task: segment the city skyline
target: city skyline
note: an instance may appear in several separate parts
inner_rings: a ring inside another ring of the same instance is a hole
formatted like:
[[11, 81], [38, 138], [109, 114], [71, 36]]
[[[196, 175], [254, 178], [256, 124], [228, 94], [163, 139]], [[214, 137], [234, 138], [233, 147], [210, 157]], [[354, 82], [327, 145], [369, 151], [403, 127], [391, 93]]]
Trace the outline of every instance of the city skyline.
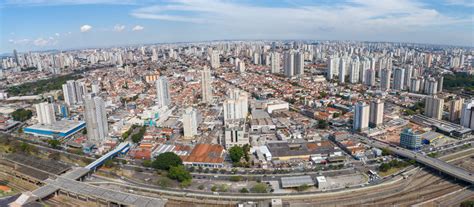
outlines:
[[21, 52], [56, 49], [60, 50], [68, 49], [125, 45], [218, 40], [279, 39], [286, 40], [296, 39], [307, 40], [337, 40], [403, 42], [450, 45], [473, 46], [472, 15], [470, 11], [474, 5], [468, 1], [450, 0], [433, 2], [427, 1], [361, 1], [357, 0], [341, 1], [334, 3], [326, 1], [286, 1], [282, 2], [262, 1], [255, 3], [248, 1], [229, 1], [211, 0], [189, 1], [139, 1], [91, 0], [83, 1], [55, 0], [51, 1], [33, 0], [22, 1], [16, 0], [8, 0], [0, 4], [2, 23], [0, 53], [10, 53], [15, 49]]

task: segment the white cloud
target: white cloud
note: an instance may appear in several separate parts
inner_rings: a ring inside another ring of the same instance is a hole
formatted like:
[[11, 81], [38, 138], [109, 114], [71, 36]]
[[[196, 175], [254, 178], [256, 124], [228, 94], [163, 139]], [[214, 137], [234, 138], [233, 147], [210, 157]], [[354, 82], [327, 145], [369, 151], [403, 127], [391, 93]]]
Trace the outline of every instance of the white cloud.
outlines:
[[26, 39], [9, 39], [9, 43], [16, 45], [25, 45], [30, 43], [31, 41], [31, 40], [24, 38]]
[[118, 24], [114, 26], [114, 31], [120, 32], [124, 30], [125, 29], [125, 25], [118, 25]]
[[69, 5], [92, 5], [96, 4], [107, 5], [134, 5], [139, 4], [139, 0], [6, 0], [3, 4], [7, 6], [48, 6]]
[[451, 5], [461, 6], [468, 7], [474, 7], [474, 1], [472, 0], [446, 0], [446, 4]]
[[58, 37], [61, 35], [59, 33], [55, 33], [55, 36]]
[[34, 39], [33, 44], [36, 46], [46, 46], [49, 42], [47, 39], [39, 38], [35, 40]]
[[140, 31], [144, 29], [144, 27], [140, 25], [137, 25], [133, 27], [132, 30], [133, 31]]
[[87, 32], [91, 30], [92, 28], [92, 26], [88, 25], [84, 25], [80, 27], [80, 31], [83, 32]]

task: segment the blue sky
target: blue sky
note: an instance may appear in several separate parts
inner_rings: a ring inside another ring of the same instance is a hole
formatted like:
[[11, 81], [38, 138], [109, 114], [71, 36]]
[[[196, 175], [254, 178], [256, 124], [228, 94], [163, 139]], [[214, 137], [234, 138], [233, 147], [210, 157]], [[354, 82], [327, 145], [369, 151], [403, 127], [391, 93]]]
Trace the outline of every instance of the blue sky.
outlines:
[[20, 51], [95, 47], [134, 44], [225, 39], [298, 39], [385, 41], [426, 43], [474, 46], [474, 0], [342, 0], [338, 1], [322, 0], [171, 0], [154, 1], [150, 0], [0, 0], [0, 53], [9, 52], [16, 49]]

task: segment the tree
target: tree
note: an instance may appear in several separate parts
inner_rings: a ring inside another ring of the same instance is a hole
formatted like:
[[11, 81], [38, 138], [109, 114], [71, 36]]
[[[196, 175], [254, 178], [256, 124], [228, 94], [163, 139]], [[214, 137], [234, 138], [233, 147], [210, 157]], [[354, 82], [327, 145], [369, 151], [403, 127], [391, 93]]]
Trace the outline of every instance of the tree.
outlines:
[[49, 159], [54, 160], [60, 160], [60, 153], [58, 152], [51, 152], [48, 156]]
[[242, 147], [238, 146], [234, 146], [230, 148], [229, 153], [230, 157], [232, 161], [232, 162], [236, 163], [239, 162], [244, 155], [244, 151], [243, 151]]
[[297, 187], [297, 191], [301, 192], [304, 191], [305, 191], [310, 188], [310, 186], [306, 184], [304, 184], [302, 185]]
[[187, 181], [187, 180], [191, 180], [192, 178], [191, 174], [187, 171], [186, 170], [183, 165], [178, 165], [180, 166], [174, 166], [170, 167], [168, 174], [168, 177], [172, 179], [174, 179], [180, 182]]
[[55, 139], [52, 139], [48, 140], [48, 143], [52, 148], [57, 149], [59, 148], [61, 143], [60, 142], [60, 141]]
[[142, 162], [142, 166], [146, 167], [149, 168], [147, 167], [152, 167], [152, 161], [150, 160], [145, 160]]
[[318, 120], [318, 128], [321, 129], [326, 129], [328, 126], [328, 122], [325, 120]]
[[249, 190], [246, 188], [242, 188], [241, 190], [240, 188], [240, 193], [249, 193]]
[[232, 176], [228, 179], [233, 182], [238, 182], [242, 180], [242, 176], [236, 175]]
[[166, 177], [164, 177], [160, 178], [157, 182], [157, 186], [158, 185], [163, 188], [166, 188], [171, 186], [173, 182], [170, 178]]
[[382, 156], [385, 156], [392, 155], [392, 153], [389, 149], [385, 148], [382, 148]]
[[115, 163], [113, 159], [107, 159], [109, 160], [105, 161], [104, 166], [108, 168], [111, 168], [115, 166]]
[[31, 110], [26, 110], [22, 108], [20, 109], [18, 109], [13, 112], [12, 113], [11, 115], [14, 120], [22, 122], [27, 120], [31, 118], [32, 116], [33, 115]]
[[171, 167], [175, 167], [181, 165], [182, 165], [182, 161], [180, 157], [174, 153], [172, 152], [166, 152], [157, 156], [153, 162], [152, 163], [152, 167], [156, 169], [165, 170], [170, 170]]
[[267, 193], [267, 185], [263, 183], [259, 183], [255, 184], [251, 189], [251, 192], [256, 193]]
[[474, 200], [467, 200], [462, 202], [461, 201], [460, 207], [474, 207]]

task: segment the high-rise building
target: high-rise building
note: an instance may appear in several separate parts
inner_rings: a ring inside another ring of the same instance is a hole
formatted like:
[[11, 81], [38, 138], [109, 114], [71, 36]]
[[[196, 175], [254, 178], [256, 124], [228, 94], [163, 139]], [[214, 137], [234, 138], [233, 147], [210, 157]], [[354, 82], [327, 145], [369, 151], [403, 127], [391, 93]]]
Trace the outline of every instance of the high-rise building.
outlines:
[[20, 62], [17, 51], [15, 48], [13, 51], [13, 56], [14, 54], [15, 61], [18, 67], [19, 66], [20, 68], [20, 65], [21, 67]]
[[430, 95], [434, 95], [438, 93], [438, 83], [436, 79], [434, 78], [429, 78], [427, 83], [428, 87], [425, 88], [425, 93]]
[[400, 135], [400, 146], [409, 149], [416, 150], [421, 148], [421, 135], [413, 131], [413, 130], [409, 128], [405, 128]]
[[227, 122], [228, 120], [239, 119], [244, 119], [247, 117], [248, 113], [248, 95], [246, 92], [236, 89], [232, 90], [229, 90], [229, 98], [225, 100], [223, 104], [224, 112], [224, 121]]
[[351, 61], [350, 66], [350, 83], [357, 83], [359, 82], [360, 72], [360, 63], [358, 58], [355, 58], [355, 59]]
[[366, 75], [365, 84], [369, 86], [375, 86], [375, 81], [376, 71], [373, 69], [369, 69], [368, 71], [367, 69]]
[[294, 56], [292, 51], [286, 51], [284, 54], [284, 72], [285, 76], [290, 77], [294, 76], [294, 60]]
[[201, 72], [201, 80], [202, 102], [205, 103], [211, 103], [212, 99], [212, 95], [211, 74], [209, 68], [206, 66], [205, 65], [203, 69]]
[[390, 89], [391, 74], [391, 70], [385, 68], [381, 70], [381, 78], [380, 82], [381, 90], [385, 91]]
[[83, 97], [87, 92], [87, 90], [84, 83], [79, 81], [71, 80], [70, 80], [63, 84], [62, 87], [63, 91], [64, 99], [67, 105], [72, 106], [70, 105], [82, 104], [83, 102]]
[[425, 101], [425, 105], [424, 114], [429, 117], [441, 120], [443, 113], [444, 100], [435, 96], [429, 96], [431, 97], [426, 97]]
[[93, 94], [86, 94], [84, 101], [85, 108], [84, 115], [86, 122], [87, 135], [90, 142], [99, 143], [103, 141], [108, 135], [108, 127], [107, 116], [105, 107], [105, 103], [102, 98], [98, 97]]
[[304, 75], [304, 53], [300, 51], [298, 51], [294, 53], [294, 71], [295, 75], [299, 75], [300, 76]]
[[353, 121], [353, 130], [358, 131], [362, 131], [368, 128], [369, 120], [369, 118], [370, 106], [363, 102], [358, 102], [355, 107], [355, 111]]
[[462, 105], [463, 107], [464, 99], [462, 98], [457, 98], [459, 99], [451, 100], [449, 103], [449, 120], [452, 122], [454, 122], [460, 119], [461, 115]]
[[183, 116], [183, 125], [184, 137], [187, 138], [191, 138], [198, 134], [197, 127], [198, 129], [198, 119], [197, 112], [194, 108], [190, 107], [189, 106], [186, 110], [184, 115]]
[[45, 102], [41, 102], [43, 103], [35, 104], [35, 106], [37, 115], [37, 119], [40, 124], [50, 125], [54, 124], [56, 120], [55, 117], [54, 107], [53, 104]]
[[343, 83], [345, 82], [346, 70], [346, 60], [345, 58], [341, 58], [340, 60], [339, 67], [339, 83]]
[[327, 69], [327, 80], [332, 80], [334, 77], [335, 76], [339, 74], [338, 69], [339, 71], [339, 58], [335, 57], [330, 57], [328, 58]]
[[169, 84], [167, 78], [161, 75], [155, 83], [156, 84], [157, 98], [157, 104], [159, 108], [166, 107], [170, 106], [171, 100], [169, 89]]
[[394, 71], [393, 85], [393, 89], [399, 91], [404, 90], [404, 85], [405, 87], [404, 81], [405, 69], [401, 68], [396, 68]]
[[470, 100], [472, 101], [466, 102], [464, 103], [462, 107], [461, 114], [461, 125], [468, 128], [473, 129], [474, 129], [474, 100]]
[[405, 88], [409, 90], [412, 88], [410, 88], [411, 86], [411, 81], [413, 70], [413, 66], [410, 66], [405, 69], [404, 81], [405, 87]]
[[232, 120], [228, 121], [230, 122], [226, 122], [224, 132], [224, 145], [226, 149], [229, 149], [234, 146], [244, 146], [245, 144], [249, 144], [249, 137], [247, 133], [246, 132], [246, 127], [245, 120], [243, 119], [236, 119]]
[[215, 69], [220, 67], [220, 61], [219, 52], [217, 51], [212, 51], [210, 55], [210, 60], [211, 66], [214, 70]]
[[272, 52], [271, 55], [271, 69], [272, 73], [280, 73], [280, 54], [276, 52]]
[[409, 91], [415, 93], [419, 92], [420, 90], [421, 83], [421, 79], [414, 77], [410, 79], [410, 84]]
[[379, 99], [375, 99], [370, 102], [370, 114], [369, 125], [372, 127], [376, 127], [380, 126], [383, 122], [384, 106], [384, 102]]

